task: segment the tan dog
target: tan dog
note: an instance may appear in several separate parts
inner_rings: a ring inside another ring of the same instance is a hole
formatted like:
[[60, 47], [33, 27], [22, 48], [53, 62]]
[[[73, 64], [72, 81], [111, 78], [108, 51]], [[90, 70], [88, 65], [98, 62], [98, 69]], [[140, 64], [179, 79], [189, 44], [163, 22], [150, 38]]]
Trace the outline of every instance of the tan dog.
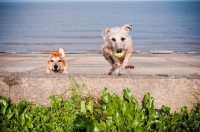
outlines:
[[61, 48], [60, 48], [58, 52], [55, 52], [49, 56], [48, 64], [46, 68], [46, 72], [49, 73], [59, 73], [57, 72], [62, 73], [68, 73], [68, 63], [64, 60], [65, 54], [64, 50]]
[[120, 67], [122, 64], [122, 69], [126, 68], [130, 68], [133, 69], [134, 67], [133, 65], [129, 65], [127, 64], [129, 59], [131, 55], [133, 50], [133, 46], [131, 36], [130, 37], [129, 32], [132, 28], [132, 25], [128, 24], [121, 27], [112, 28], [108, 28], [102, 32], [103, 37], [104, 41], [103, 50], [103, 55], [108, 62], [109, 62], [112, 67], [109, 71], [107, 75], [111, 75], [115, 70], [117, 74], [120, 75]]

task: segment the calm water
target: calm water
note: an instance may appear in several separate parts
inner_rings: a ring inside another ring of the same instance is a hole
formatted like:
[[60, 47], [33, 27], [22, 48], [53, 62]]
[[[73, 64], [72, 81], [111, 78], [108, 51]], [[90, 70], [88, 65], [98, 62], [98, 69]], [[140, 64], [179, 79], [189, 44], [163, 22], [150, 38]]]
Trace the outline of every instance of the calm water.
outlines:
[[136, 51], [143, 50], [141, 51], [162, 50], [171, 50], [181, 52], [200, 52], [200, 2], [68, 2], [64, 3], [0, 3], [0, 52], [22, 52], [26, 53], [47, 51], [52, 50], [56, 50], [62, 46], [67, 52], [83, 52], [100, 51], [103, 43], [102, 35], [101, 34], [104, 29], [110, 27], [122, 26], [125, 24], [133, 24], [133, 31], [130, 33], [134, 43], [134, 47]]

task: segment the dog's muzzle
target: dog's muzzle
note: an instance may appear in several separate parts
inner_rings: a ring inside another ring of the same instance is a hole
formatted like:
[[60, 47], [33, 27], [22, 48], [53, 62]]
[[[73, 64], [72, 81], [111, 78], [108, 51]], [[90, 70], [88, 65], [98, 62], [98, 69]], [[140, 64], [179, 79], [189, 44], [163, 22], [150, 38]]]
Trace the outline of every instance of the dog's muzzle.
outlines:
[[115, 51], [118, 53], [120, 53], [125, 50], [123, 48], [119, 48]]
[[57, 67], [59, 66], [55, 64], [53, 67], [52, 71], [55, 73], [59, 72], [60, 70], [61, 69]]

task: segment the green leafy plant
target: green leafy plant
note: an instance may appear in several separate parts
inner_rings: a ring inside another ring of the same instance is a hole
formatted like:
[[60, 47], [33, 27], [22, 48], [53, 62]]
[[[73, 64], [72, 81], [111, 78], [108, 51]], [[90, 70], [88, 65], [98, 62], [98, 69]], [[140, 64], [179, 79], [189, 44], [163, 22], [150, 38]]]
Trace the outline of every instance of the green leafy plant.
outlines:
[[140, 107], [137, 100], [134, 97], [128, 88], [124, 88], [124, 95], [122, 100], [117, 94], [110, 95], [106, 88], [103, 91], [103, 93], [99, 100], [94, 99], [91, 95], [87, 95], [83, 96], [83, 88], [87, 88], [85, 82], [81, 85], [76, 82], [76, 80], [72, 79], [72, 84], [73, 84], [70, 88], [72, 94], [68, 99], [64, 99], [61, 95], [50, 95], [49, 100], [51, 104], [51, 107], [46, 107], [40, 104], [35, 104], [30, 102], [24, 101], [21, 102], [17, 105], [13, 104], [9, 98], [0, 97], [0, 131], [8, 132], [13, 131], [26, 132], [32, 131], [38, 132], [42, 131], [59, 132], [129, 132], [133, 132], [156, 131], [160, 132], [177, 131], [196, 132], [200, 131], [200, 108], [198, 104], [193, 111], [188, 112], [187, 107], [183, 107], [180, 113], [170, 113], [170, 108], [166, 106], [162, 106], [161, 110], [157, 111], [154, 107], [154, 99], [148, 92], [144, 97], [143, 101], [143, 105]]

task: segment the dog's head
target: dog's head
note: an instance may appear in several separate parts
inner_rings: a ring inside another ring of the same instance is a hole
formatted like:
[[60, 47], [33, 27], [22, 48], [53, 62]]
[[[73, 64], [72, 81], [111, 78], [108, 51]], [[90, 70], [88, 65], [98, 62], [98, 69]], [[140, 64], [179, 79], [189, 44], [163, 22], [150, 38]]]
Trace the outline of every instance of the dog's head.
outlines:
[[55, 73], [60, 72], [62, 71], [65, 63], [65, 60], [63, 59], [65, 56], [64, 50], [61, 48], [60, 47], [59, 52], [56, 52], [50, 55], [48, 62], [48, 65], [51, 71]]
[[129, 31], [132, 30], [132, 26], [131, 24], [127, 24], [121, 27], [112, 28], [108, 28], [102, 32], [103, 37], [105, 42], [109, 43], [112, 47], [114, 51], [120, 53], [125, 50], [125, 44], [127, 39], [130, 39]]

